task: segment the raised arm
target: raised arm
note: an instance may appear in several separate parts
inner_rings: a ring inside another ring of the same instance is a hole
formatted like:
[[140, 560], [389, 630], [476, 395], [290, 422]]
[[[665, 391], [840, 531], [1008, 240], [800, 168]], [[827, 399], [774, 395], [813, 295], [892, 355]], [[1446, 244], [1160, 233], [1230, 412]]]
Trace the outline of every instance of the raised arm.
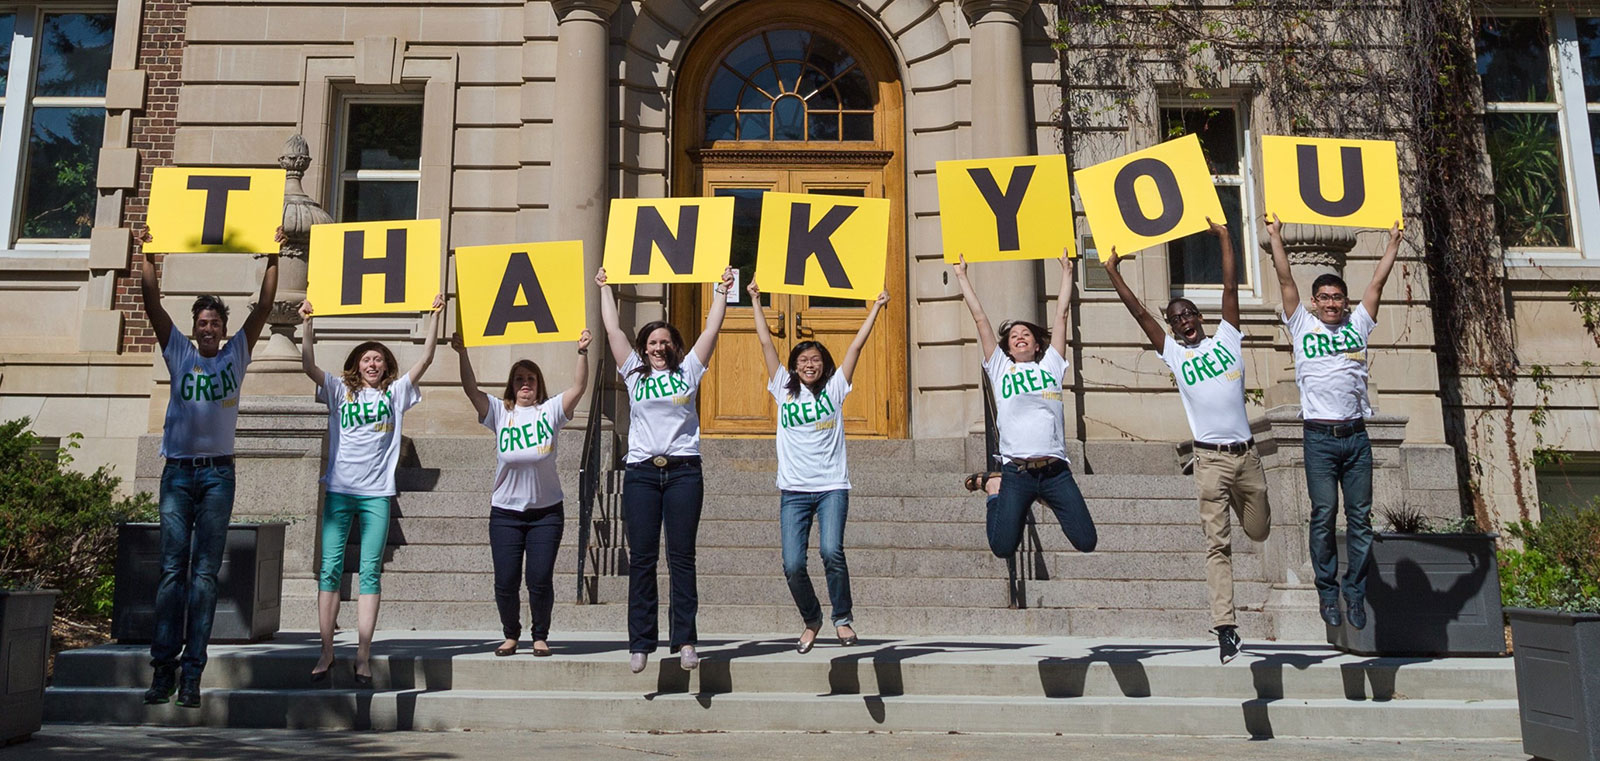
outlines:
[[770, 331], [760, 299], [760, 289], [753, 279], [746, 290], [750, 294], [756, 334], [761, 348], [766, 367], [766, 378], [770, 380], [775, 375], [782, 364], [773, 343]]
[[1274, 267], [1279, 284], [1282, 301], [1282, 311], [1285, 317], [1291, 315], [1302, 303], [1288, 260], [1283, 244], [1281, 233], [1282, 223], [1275, 213], [1266, 224]]
[[1111, 257], [1104, 260], [1103, 265], [1119, 298], [1143, 330], [1152, 348], [1159, 353], [1165, 345], [1165, 334], [1159, 322], [1152, 316], [1127, 285], [1119, 270], [1121, 259], [1113, 246]]
[[408, 372], [408, 379], [414, 385], [419, 382], [433, 361], [439, 334], [439, 327], [446, 302], [443, 293], [436, 295], [433, 305], [433, 311], [428, 320], [427, 334], [422, 355]]
[[301, 344], [302, 372], [315, 384], [320, 387], [324, 380], [324, 372], [316, 366], [314, 356], [314, 345], [313, 308], [308, 300], [302, 302], [298, 311], [303, 323], [303, 334]]
[[1075, 264], [1064, 250], [1060, 260], [1062, 272], [1055, 314], [1052, 321], [1050, 346], [1064, 355], [1071, 307], [1074, 295]]
[[462, 388], [475, 410], [479, 421], [483, 421], [489, 412], [490, 397], [480, 389], [472, 367], [469, 354], [459, 333], [452, 335], [449, 344], [457, 353], [459, 362], [459, 372]]
[[730, 266], [725, 269], [720, 283], [714, 287], [715, 298], [708, 311], [705, 326], [692, 348], [702, 365], [708, 365], [716, 344], [727, 306], [727, 296], [733, 286], [735, 268]]
[[617, 367], [621, 368], [633, 351], [632, 343], [627, 334], [619, 328], [618, 309], [612, 288], [608, 283], [605, 269], [601, 267], [596, 273], [595, 280], [599, 293], [602, 324], [607, 336], [607, 343]]
[[[141, 250], [140, 286], [144, 309], [162, 349], [166, 347], [173, 329], [173, 322], [161, 303], [161, 296], [159, 282], [153, 262], [148, 254]], [[142, 244], [151, 242], [152, 236], [148, 229], [140, 231], [139, 239]]]
[[997, 339], [993, 328], [967, 276], [967, 265], [963, 256], [958, 256], [958, 262], [950, 266], [957, 279], [965, 302], [975, 322], [983, 357], [986, 363], [997, 347]]
[[1399, 221], [1395, 221], [1389, 232], [1389, 240], [1385, 251], [1377, 266], [1365, 292], [1362, 303], [1371, 317], [1375, 319], [1380, 305], [1382, 291], [1394, 265], [1403, 236], [1399, 226]]
[[[266, 254], [266, 265], [261, 284], [259, 297], [240, 330], [247, 342], [247, 346], [252, 352], [274, 306], [279, 275], [278, 261], [279, 257], [277, 253]], [[281, 226], [275, 230], [275, 240], [281, 244], [287, 240]]]
[[1222, 319], [1237, 329], [1241, 327], [1236, 272], [1236, 253], [1232, 243], [1230, 232], [1225, 225], [1216, 223], [1207, 218], [1212, 234], [1216, 235], [1219, 241], [1222, 259], [1221, 264], [1223, 284], [1222, 307]]
[[578, 339], [576, 352], [577, 358], [571, 387], [564, 392], [562, 405], [564, 417], [570, 420], [588, 387], [589, 365], [587, 359], [588, 348], [592, 339], [592, 335], [589, 329], [585, 328]]
[[889, 293], [884, 289], [872, 304], [862, 324], [847, 350], [839, 369], [843, 374], [846, 382], [853, 382], [853, 373], [861, 351], [869, 338], [879, 313], [889, 300]]

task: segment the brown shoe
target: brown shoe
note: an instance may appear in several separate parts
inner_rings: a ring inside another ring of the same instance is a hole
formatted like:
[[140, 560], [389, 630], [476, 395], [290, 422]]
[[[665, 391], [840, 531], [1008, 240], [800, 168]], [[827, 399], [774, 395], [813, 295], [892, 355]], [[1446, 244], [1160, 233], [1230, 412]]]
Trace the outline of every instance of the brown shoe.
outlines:
[[981, 472], [969, 474], [965, 479], [963, 483], [965, 487], [968, 491], [984, 491], [988, 480], [992, 478], [998, 478], [1002, 475], [997, 472]]

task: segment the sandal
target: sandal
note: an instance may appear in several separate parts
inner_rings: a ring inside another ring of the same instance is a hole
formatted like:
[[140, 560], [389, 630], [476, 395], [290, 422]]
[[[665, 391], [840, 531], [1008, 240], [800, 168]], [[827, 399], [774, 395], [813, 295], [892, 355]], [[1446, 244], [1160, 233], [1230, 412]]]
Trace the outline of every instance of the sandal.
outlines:
[[968, 491], [984, 491], [987, 481], [992, 478], [998, 478], [1002, 476], [999, 472], [982, 472], [969, 474], [962, 483]]

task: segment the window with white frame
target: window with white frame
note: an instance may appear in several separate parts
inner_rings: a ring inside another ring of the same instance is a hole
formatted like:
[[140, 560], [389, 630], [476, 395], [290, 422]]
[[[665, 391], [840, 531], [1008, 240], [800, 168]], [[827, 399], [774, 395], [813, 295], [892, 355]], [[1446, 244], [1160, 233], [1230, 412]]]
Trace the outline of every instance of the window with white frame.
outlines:
[[115, 23], [112, 9], [55, 4], [0, 7], [0, 184], [0, 219], [5, 223], [4, 249], [84, 247], [92, 229], [96, 200], [97, 162], [105, 127], [105, 97]]
[[420, 99], [404, 100], [352, 97], [343, 100], [337, 125], [339, 153], [334, 191], [336, 216], [341, 223], [416, 218], [421, 174], [420, 158], [422, 145], [423, 103]]
[[[1246, 224], [1248, 210], [1254, 208], [1250, 181], [1251, 161], [1245, 146], [1249, 143], [1242, 111], [1236, 104], [1203, 103], [1163, 106], [1159, 111], [1163, 141], [1192, 133], [1198, 136], [1224, 211], [1225, 223], [1233, 236], [1236, 254], [1236, 277], [1242, 290], [1251, 288], [1253, 225]], [[1220, 243], [1208, 232], [1187, 236], [1166, 245], [1173, 293], [1201, 294], [1210, 291], [1220, 292], [1223, 284]]]

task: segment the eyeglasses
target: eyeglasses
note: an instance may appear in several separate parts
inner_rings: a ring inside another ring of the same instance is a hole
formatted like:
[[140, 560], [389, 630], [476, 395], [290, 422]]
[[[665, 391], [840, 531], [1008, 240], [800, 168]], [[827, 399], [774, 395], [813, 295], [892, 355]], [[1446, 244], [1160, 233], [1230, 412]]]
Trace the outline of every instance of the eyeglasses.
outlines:
[[1313, 298], [1316, 302], [1323, 303], [1341, 303], [1347, 301], [1347, 296], [1342, 293], [1316, 293]]
[[1199, 319], [1200, 315], [1197, 311], [1191, 310], [1186, 310], [1173, 315], [1168, 316], [1167, 321], [1170, 324], [1176, 324], [1186, 319], [1193, 318]]

